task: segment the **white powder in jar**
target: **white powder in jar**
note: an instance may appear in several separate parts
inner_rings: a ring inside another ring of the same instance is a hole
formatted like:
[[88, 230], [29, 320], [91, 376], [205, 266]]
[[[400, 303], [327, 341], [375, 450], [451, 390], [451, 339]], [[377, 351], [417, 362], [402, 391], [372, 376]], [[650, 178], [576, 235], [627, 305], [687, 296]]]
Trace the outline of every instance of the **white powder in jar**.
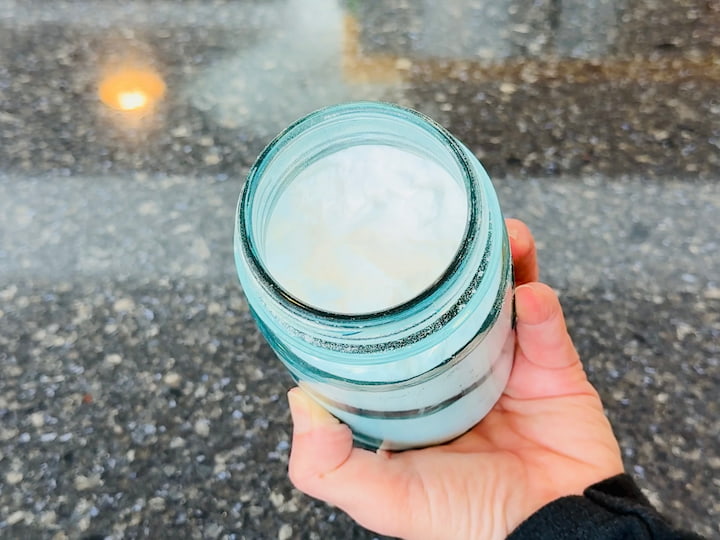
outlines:
[[306, 304], [322, 310], [345, 314], [360, 314], [381, 311], [409, 301], [433, 284], [447, 269], [458, 249], [464, 234], [467, 212], [466, 189], [435, 161], [395, 147], [380, 145], [361, 145], [344, 149], [320, 159], [301, 171], [281, 194], [270, 218], [264, 245], [264, 262], [272, 277], [288, 292]]

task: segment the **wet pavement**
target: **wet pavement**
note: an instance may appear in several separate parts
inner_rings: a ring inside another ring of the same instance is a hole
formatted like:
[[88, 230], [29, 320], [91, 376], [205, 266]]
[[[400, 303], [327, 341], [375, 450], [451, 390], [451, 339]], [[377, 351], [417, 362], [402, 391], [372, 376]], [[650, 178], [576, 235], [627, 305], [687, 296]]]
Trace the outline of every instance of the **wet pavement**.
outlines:
[[720, 535], [720, 271], [720, 97], [720, 2], [709, 0], [378, 1], [147, 2], [0, 0], [0, 370], [0, 538], [373, 538], [344, 515], [293, 490], [285, 474], [290, 428], [284, 393], [291, 383], [255, 329], [234, 275], [231, 246], [234, 205], [248, 167], [264, 144], [289, 121], [322, 105], [353, 99], [384, 99], [417, 108], [444, 124], [477, 154], [495, 180], [505, 213], [528, 220], [538, 238], [544, 278], [560, 291], [571, 329], [591, 377], [599, 389], [622, 446], [626, 465], [653, 502], [677, 522], [711, 538]]

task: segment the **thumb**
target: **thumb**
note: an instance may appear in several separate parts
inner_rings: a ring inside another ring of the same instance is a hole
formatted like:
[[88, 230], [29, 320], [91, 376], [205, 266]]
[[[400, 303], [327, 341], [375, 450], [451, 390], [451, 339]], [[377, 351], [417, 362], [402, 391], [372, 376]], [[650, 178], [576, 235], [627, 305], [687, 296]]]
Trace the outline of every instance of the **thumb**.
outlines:
[[311, 483], [314, 478], [319, 478], [337, 469], [347, 461], [352, 451], [353, 446], [351, 430], [321, 407], [299, 388], [294, 388], [287, 394], [293, 421], [293, 441], [289, 469], [290, 478], [296, 486]]
[[516, 288], [515, 296], [517, 319], [516, 330], [517, 336], [515, 362], [506, 393], [513, 397], [524, 399], [554, 397], [592, 390], [588, 382], [577, 352], [568, 333], [565, 321], [558, 297], [550, 287], [542, 283], [532, 282]]
[[294, 388], [287, 394], [294, 426], [289, 464], [289, 476], [295, 487], [309, 495], [339, 507], [366, 528], [391, 536], [403, 536], [402, 521], [396, 517], [406, 512], [408, 477], [400, 455], [383, 452], [375, 453], [353, 447], [352, 434], [350, 428], [342, 424], [299, 388]]

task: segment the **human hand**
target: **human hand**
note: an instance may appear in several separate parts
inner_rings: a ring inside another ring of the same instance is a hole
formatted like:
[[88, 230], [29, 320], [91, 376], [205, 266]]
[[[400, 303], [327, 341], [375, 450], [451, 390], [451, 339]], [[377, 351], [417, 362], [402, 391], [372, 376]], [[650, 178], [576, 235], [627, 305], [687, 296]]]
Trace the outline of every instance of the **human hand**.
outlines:
[[507, 220], [516, 275], [517, 339], [513, 369], [505, 391], [490, 413], [470, 431], [449, 443], [434, 447], [397, 453], [353, 449], [352, 432], [296, 387], [288, 394], [294, 426], [289, 476], [299, 490], [341, 508], [364, 527], [382, 534], [404, 538], [503, 539], [525, 519], [546, 504], [565, 495], [581, 494], [586, 487], [624, 471], [619, 449], [597, 393], [587, 379], [577, 353], [568, 334], [558, 298], [549, 286], [539, 283], [534, 243], [528, 228], [519, 220]]

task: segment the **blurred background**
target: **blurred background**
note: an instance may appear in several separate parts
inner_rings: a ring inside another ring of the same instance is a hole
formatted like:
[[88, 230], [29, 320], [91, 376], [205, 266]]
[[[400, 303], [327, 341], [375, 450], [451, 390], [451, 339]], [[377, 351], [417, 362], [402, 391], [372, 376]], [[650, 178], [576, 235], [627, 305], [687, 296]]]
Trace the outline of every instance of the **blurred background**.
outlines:
[[232, 254], [233, 215], [245, 174], [262, 147], [289, 122], [320, 106], [355, 99], [387, 100], [418, 109], [439, 121], [476, 153], [494, 180], [506, 215], [527, 220], [537, 237], [544, 280], [558, 289], [589, 376], [598, 387], [621, 444], [627, 468], [656, 506], [679, 524], [712, 538], [720, 535], [720, 193], [720, 2], [716, 0], [383, 0], [368, 2], [345, 0], [156, 0], [0, 0], [0, 538], [39, 538], [375, 538], [341, 513], [294, 491], [286, 478], [290, 425], [284, 393], [292, 383], [255, 328], [235, 276]]

